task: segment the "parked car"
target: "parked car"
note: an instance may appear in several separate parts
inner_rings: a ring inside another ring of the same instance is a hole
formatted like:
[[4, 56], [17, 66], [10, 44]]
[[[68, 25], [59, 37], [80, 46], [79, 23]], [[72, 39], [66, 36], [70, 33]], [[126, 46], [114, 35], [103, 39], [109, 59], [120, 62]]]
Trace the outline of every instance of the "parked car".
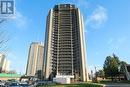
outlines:
[[2, 83], [0, 83], [0, 87], [4, 87], [4, 84]]
[[20, 85], [19, 83], [20, 87], [29, 87], [31, 86], [27, 83], [20, 83]]
[[5, 83], [1, 81], [0, 82], [0, 87], [5, 87], [4, 83], [5, 85]]
[[17, 82], [13, 82], [8, 86], [11, 87], [20, 87], [19, 83]]

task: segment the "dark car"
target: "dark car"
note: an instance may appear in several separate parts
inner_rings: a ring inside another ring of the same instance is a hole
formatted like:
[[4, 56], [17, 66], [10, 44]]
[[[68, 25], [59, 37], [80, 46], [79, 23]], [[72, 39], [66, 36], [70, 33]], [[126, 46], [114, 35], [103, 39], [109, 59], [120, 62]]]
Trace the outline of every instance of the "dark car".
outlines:
[[30, 85], [26, 83], [20, 83], [20, 87], [30, 87]]
[[20, 87], [19, 83], [17, 82], [13, 82], [8, 86], [11, 87]]

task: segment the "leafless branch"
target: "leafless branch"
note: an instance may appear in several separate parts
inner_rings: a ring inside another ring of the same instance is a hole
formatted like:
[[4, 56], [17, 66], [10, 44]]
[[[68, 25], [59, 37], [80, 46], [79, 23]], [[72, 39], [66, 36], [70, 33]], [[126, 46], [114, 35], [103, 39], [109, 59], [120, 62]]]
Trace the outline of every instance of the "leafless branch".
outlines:
[[5, 51], [3, 50], [7, 50], [4, 48], [7, 48], [7, 43], [9, 40], [8, 34], [7, 34], [6, 30], [2, 29], [3, 22], [7, 20], [3, 19], [0, 19], [0, 52]]

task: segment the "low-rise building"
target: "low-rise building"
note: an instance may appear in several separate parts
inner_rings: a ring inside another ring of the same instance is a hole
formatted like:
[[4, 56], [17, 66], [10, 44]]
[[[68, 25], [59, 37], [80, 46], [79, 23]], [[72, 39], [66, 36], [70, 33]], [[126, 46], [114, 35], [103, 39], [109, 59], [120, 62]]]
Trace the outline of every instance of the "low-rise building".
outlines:
[[11, 80], [12, 79], [19, 80], [21, 76], [20, 74], [10, 74], [4, 73], [0, 73], [0, 80]]

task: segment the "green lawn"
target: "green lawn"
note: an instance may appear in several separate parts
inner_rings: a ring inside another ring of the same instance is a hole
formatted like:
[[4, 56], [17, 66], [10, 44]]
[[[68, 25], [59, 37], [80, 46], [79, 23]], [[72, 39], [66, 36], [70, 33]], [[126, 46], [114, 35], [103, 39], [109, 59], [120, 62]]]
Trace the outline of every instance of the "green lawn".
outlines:
[[39, 87], [103, 87], [103, 86], [96, 84], [84, 83], [80, 83], [82, 84], [71, 84], [59, 85], [50, 85], [38, 86]]
[[123, 81], [113, 81], [109, 80], [105, 80], [103, 81], [99, 81], [100, 84], [104, 84], [115, 83], [126, 83], [130, 84], [130, 81], [125, 81], [127, 80]]

